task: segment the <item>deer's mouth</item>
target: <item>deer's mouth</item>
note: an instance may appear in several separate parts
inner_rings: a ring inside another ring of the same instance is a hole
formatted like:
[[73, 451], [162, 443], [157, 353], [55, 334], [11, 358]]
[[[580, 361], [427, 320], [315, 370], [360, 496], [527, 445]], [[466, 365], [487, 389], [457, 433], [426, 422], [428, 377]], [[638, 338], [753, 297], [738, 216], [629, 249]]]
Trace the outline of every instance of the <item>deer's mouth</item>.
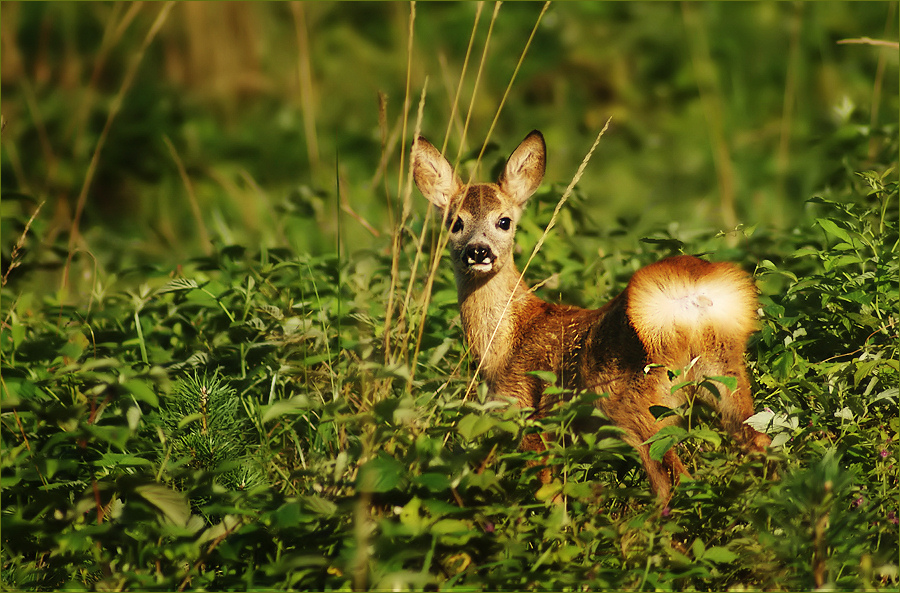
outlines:
[[497, 257], [492, 250], [483, 246], [469, 246], [460, 256], [461, 261], [466, 270], [470, 272], [481, 273], [490, 273], [494, 268]]

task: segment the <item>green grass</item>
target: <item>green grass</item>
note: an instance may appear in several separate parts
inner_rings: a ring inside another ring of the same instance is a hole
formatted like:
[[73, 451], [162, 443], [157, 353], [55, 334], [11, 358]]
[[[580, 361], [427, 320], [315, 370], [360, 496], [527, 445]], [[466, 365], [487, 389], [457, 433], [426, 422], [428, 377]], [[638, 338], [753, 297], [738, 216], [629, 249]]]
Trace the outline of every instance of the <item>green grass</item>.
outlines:
[[[898, 227], [896, 50], [836, 41], [896, 38], [895, 3], [716, 4], [558, 3], [545, 12], [499, 116], [498, 106], [543, 5], [516, 3], [482, 6], [457, 110], [451, 106], [478, 9], [474, 3], [417, 3], [406, 113], [409, 4], [189, 5], [36, 4], [4, 2], [2, 200], [0, 580], [4, 589], [231, 590], [235, 589], [716, 590], [898, 589]], [[421, 196], [407, 192], [408, 145], [417, 123], [439, 147], [450, 122], [449, 153], [473, 168], [495, 115], [497, 121], [480, 167], [483, 178], [532, 127], [546, 133], [550, 159], [547, 177], [519, 227], [523, 259], [539, 241], [569, 180], [609, 115], [613, 122], [526, 275], [544, 299], [599, 307], [622, 289], [633, 271], [671, 253], [702, 253], [752, 270], [762, 293], [760, 331], [751, 338], [748, 359], [759, 416], [777, 442], [766, 464], [744, 458], [701, 409], [676, 440], [690, 473], [664, 509], [657, 506], [637, 457], [611, 427], [584, 435], [573, 427], [596, 412], [592, 394], [579, 394], [540, 422], [473, 389], [449, 266], [440, 260], [439, 234]], [[516, 448], [524, 434], [556, 434], [548, 452], [556, 480], [542, 486], [535, 455]], [[488, 50], [469, 112], [482, 49]], [[416, 105], [429, 76], [421, 120]]]

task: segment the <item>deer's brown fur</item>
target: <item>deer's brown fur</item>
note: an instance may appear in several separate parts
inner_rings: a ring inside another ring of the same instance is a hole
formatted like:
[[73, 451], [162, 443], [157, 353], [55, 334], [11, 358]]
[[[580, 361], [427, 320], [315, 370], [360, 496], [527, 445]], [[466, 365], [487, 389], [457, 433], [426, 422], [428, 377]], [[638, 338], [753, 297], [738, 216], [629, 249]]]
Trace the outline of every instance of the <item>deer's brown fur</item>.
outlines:
[[[450, 230], [450, 245], [465, 338], [492, 393], [509, 397], [543, 415], [556, 403], [543, 395], [544, 384], [529, 371], [552, 371], [563, 387], [609, 395], [596, 401], [606, 416], [624, 431], [624, 440], [636, 448], [647, 471], [651, 485], [660, 498], [667, 499], [672, 486], [686, 470], [672, 449], [661, 462], [651, 459], [646, 441], [673, 419], [658, 420], [649, 412], [652, 405], [676, 407], [691, 393], [673, 392], [668, 368], [687, 370], [679, 380], [700, 381], [709, 376], [732, 376], [738, 381], [734, 391], [718, 383], [719, 398], [699, 387], [692, 394], [718, 411], [724, 426], [743, 448], [761, 452], [771, 440], [743, 422], [753, 413], [753, 403], [743, 359], [746, 341], [754, 330], [758, 295], [751, 277], [730, 263], [711, 263], [689, 255], [669, 258], [638, 270], [622, 293], [598, 310], [546, 303], [534, 295], [523, 282], [513, 260], [515, 226], [526, 202], [540, 184], [545, 170], [545, 144], [540, 132], [534, 131], [514, 150], [498, 183], [463, 184], [441, 153], [421, 136], [413, 146], [413, 170], [416, 183], [426, 198], [442, 210]], [[526, 438], [523, 448], [541, 450], [540, 437]]]

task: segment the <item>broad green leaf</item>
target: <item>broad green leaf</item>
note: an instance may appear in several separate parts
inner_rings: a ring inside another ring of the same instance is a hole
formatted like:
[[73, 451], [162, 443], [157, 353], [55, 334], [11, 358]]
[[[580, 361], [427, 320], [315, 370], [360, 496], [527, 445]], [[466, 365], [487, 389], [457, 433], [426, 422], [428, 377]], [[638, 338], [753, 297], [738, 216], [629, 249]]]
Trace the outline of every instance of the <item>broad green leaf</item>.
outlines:
[[147, 383], [139, 379], [132, 379], [125, 382], [123, 386], [139, 401], [142, 401], [154, 407], [159, 407], [158, 397], [151, 387], [147, 385]]
[[331, 517], [336, 514], [338, 510], [337, 505], [332, 501], [316, 495], [302, 496], [301, 499], [304, 507], [317, 514]]
[[552, 385], [556, 383], [557, 377], [553, 372], [547, 371], [533, 371], [526, 373], [535, 376], [539, 378], [543, 381]]
[[717, 563], [731, 563], [738, 559], [738, 555], [724, 547], [718, 546], [712, 546], [703, 553], [702, 558], [705, 560]]
[[707, 427], [700, 427], [691, 431], [690, 435], [710, 443], [717, 447], [721, 445], [721, 438], [719, 434], [713, 430]]
[[[242, 518], [231, 515], [226, 515], [222, 521], [206, 529], [196, 541], [201, 544], [221, 537], [236, 530], [244, 520]], [[193, 523], [193, 519], [197, 519], [200, 517], [192, 517], [188, 526]]]
[[665, 454], [674, 446], [679, 443], [681, 439], [673, 436], [667, 436], [655, 440], [650, 446], [649, 452], [651, 459], [661, 462]]
[[263, 425], [284, 415], [291, 415], [300, 413], [310, 408], [310, 399], [305, 395], [299, 395], [286, 400], [280, 400], [269, 406], [264, 406], [264, 411], [262, 417]]
[[161, 484], [153, 483], [136, 486], [135, 491], [146, 500], [155, 506], [170, 520], [176, 525], [180, 527], [186, 527], [191, 514], [190, 511], [190, 506], [184, 494]]
[[396, 460], [390, 457], [380, 455], [362, 465], [359, 469], [356, 484], [358, 489], [363, 492], [387, 492], [400, 486], [403, 481], [405, 472], [404, 467]]
[[195, 280], [187, 278], [177, 278], [170, 281], [158, 289], [156, 290], [157, 294], [164, 294], [170, 292], [174, 292], [198, 288], [198, 284]]
[[732, 391], [736, 389], [738, 382], [736, 377], [730, 376], [708, 376], [702, 385], [709, 381], [715, 381], [721, 383], [728, 389]]
[[491, 415], [486, 415], [470, 414], [463, 417], [457, 424], [457, 430], [461, 436], [467, 440], [472, 440], [491, 429], [496, 424], [497, 420]]
[[658, 420], [670, 416], [674, 415], [678, 412], [674, 409], [670, 408], [660, 405], [653, 405], [649, 407], [650, 413]]
[[839, 226], [832, 220], [823, 218], [820, 218], [815, 221], [825, 232], [849, 244], [854, 243], [849, 233], [844, 229]]
[[400, 523], [408, 527], [417, 535], [422, 532], [426, 524], [426, 519], [421, 512], [422, 501], [417, 497], [413, 497], [400, 511], [399, 515]]
[[643, 443], [644, 444], [649, 444], [661, 439], [675, 436], [679, 441], [684, 439], [688, 434], [686, 430], [680, 426], [674, 425], [665, 426]]
[[456, 519], [441, 519], [432, 526], [430, 531], [439, 537], [439, 541], [446, 545], [463, 545], [477, 533], [470, 524], [464, 521]]
[[152, 462], [148, 460], [133, 454], [105, 453], [100, 459], [93, 462], [94, 465], [102, 467], [113, 467], [122, 466], [126, 467], [147, 466], [152, 465]]
[[557, 478], [551, 482], [543, 485], [542, 485], [535, 494], [535, 496], [538, 500], [543, 501], [551, 500], [562, 491], [562, 484]]
[[439, 492], [448, 490], [451, 485], [451, 481], [448, 476], [439, 473], [431, 472], [427, 472], [413, 478], [413, 482], [428, 489], [430, 492]]

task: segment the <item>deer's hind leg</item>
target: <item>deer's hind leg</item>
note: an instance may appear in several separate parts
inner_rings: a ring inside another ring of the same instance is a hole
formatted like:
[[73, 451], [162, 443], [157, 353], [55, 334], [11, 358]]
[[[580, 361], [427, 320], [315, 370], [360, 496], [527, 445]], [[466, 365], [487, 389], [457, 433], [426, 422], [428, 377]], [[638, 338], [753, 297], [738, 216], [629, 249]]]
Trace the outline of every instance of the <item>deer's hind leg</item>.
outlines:
[[706, 346], [688, 376], [690, 380], [699, 381], [715, 376], [733, 377], [737, 382], [734, 390], [719, 382], [714, 383], [717, 393], [711, 393], [702, 387], [698, 390], [698, 396], [719, 414], [723, 427], [745, 451], [763, 451], [771, 442], [771, 438], [746, 424], [745, 420], [754, 414], [754, 404], [747, 372], [743, 358], [744, 346], [735, 339], [723, 339], [710, 335]]
[[650, 406], [662, 404], [666, 398], [662, 390], [668, 390], [666, 382], [653, 375], [645, 375], [629, 388], [604, 400], [599, 400], [602, 410], [613, 423], [624, 431], [623, 440], [636, 449], [648, 476], [652, 488], [661, 502], [670, 499], [672, 486], [678, 482], [681, 475], [690, 475], [673, 449], [668, 450], [660, 460], [652, 459], [650, 452], [650, 444], [645, 443], [662, 428], [677, 422], [677, 418], [656, 419], [650, 411]]

